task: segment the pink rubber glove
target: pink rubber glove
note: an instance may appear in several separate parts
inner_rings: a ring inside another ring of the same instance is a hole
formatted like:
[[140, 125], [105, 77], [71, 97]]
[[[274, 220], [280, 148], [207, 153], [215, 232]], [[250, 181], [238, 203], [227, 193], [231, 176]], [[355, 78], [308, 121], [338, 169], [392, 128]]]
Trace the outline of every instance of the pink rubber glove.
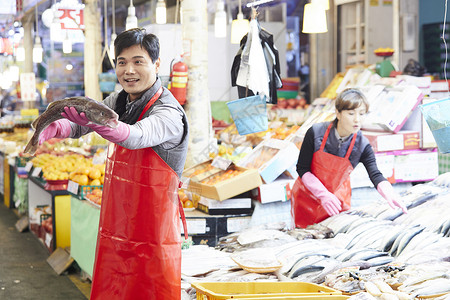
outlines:
[[341, 207], [341, 202], [333, 193], [329, 192], [325, 186], [321, 182], [317, 177], [310, 172], [306, 172], [301, 178], [303, 183], [310, 191], [313, 195], [320, 199], [322, 205], [325, 210], [330, 216], [335, 215], [340, 213]]
[[79, 114], [74, 107], [64, 107], [65, 112], [61, 113], [62, 116], [71, 121], [79, 125], [89, 127], [95, 131], [104, 138], [114, 143], [119, 143], [124, 141], [128, 138], [130, 131], [129, 125], [122, 122], [118, 121], [118, 126], [115, 128], [111, 128], [107, 126], [99, 125], [93, 123], [86, 117], [84, 112]]
[[386, 199], [391, 208], [395, 209], [396, 207], [401, 208], [404, 213], [407, 213], [407, 209], [406, 207], [399, 198], [398, 194], [395, 192], [392, 186], [387, 180], [380, 182], [377, 187], [377, 190], [381, 195], [384, 199]]
[[64, 119], [60, 119], [53, 122], [45, 129], [40, 133], [39, 138], [39, 145], [40, 145], [44, 142], [52, 138], [67, 138], [70, 136], [71, 130], [70, 122], [68, 120]]

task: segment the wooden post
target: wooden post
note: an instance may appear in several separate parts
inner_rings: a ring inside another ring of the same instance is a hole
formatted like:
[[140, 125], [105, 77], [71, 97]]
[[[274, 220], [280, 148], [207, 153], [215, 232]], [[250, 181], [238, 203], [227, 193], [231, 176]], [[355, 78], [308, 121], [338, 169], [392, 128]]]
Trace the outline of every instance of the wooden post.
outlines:
[[85, 28], [84, 35], [85, 33], [84, 54], [84, 68], [85, 66], [84, 74], [85, 96], [102, 102], [102, 95], [99, 86], [98, 75], [101, 71], [102, 61], [101, 62], [102, 44], [100, 14], [98, 3], [98, 0], [85, 0], [84, 16]]
[[189, 148], [186, 163], [186, 168], [209, 159], [209, 154], [214, 134], [212, 128], [212, 118], [210, 101], [208, 89], [208, 33], [207, 10], [207, 0], [183, 0], [181, 3], [183, 47], [185, 63], [188, 65], [188, 77], [187, 100], [185, 107], [190, 126], [189, 141]]

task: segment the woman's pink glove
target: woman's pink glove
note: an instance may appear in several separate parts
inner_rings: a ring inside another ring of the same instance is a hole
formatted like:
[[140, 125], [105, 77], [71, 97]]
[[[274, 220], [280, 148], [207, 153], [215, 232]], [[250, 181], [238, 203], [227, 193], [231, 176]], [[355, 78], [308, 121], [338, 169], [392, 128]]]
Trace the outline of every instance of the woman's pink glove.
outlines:
[[70, 122], [68, 120], [64, 119], [60, 119], [53, 122], [39, 134], [39, 145], [40, 145], [44, 142], [52, 138], [67, 138], [70, 136], [71, 130]]
[[313, 195], [320, 199], [322, 205], [325, 210], [330, 216], [335, 215], [340, 213], [341, 207], [341, 202], [333, 193], [329, 192], [325, 186], [321, 182], [317, 177], [310, 172], [306, 172], [301, 178], [303, 183], [310, 191]]
[[115, 128], [111, 128], [107, 126], [99, 125], [93, 123], [86, 117], [84, 112], [79, 114], [74, 107], [65, 107], [64, 110], [65, 112], [61, 113], [62, 116], [76, 124], [90, 128], [97, 132], [101, 136], [106, 139], [114, 143], [119, 143], [124, 141], [128, 138], [130, 131], [129, 125], [122, 122], [118, 121], [118, 126]]
[[380, 193], [383, 198], [387, 200], [388, 204], [394, 209], [397, 207], [401, 208], [404, 213], [407, 213], [407, 208], [399, 198], [398, 194], [395, 192], [392, 186], [387, 180], [380, 182], [377, 187], [377, 191]]

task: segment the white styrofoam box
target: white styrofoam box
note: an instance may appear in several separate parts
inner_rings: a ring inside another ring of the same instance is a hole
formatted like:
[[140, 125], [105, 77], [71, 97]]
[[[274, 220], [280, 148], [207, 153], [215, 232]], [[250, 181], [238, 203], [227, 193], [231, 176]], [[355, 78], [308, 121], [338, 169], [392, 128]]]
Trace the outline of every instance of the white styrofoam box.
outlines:
[[291, 191], [296, 179], [288, 178], [282, 175], [274, 181], [267, 184], [263, 184], [256, 188], [251, 191], [252, 198], [259, 201], [264, 204], [266, 203], [277, 202], [281, 201], [281, 202], [289, 200], [291, 196]]
[[[393, 176], [394, 172], [394, 167], [395, 155], [391, 152], [386, 152], [380, 153], [375, 154], [377, 164], [378, 168], [385, 178], [389, 178]], [[359, 163], [350, 175], [351, 186], [352, 188], [367, 187], [373, 187], [373, 185], [369, 178], [368, 174], [363, 164]]]

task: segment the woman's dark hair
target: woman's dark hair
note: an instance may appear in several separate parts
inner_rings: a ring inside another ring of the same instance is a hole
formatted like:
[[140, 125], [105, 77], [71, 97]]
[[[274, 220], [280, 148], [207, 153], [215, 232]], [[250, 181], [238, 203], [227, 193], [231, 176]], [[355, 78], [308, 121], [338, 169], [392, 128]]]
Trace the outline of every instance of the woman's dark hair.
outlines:
[[[340, 93], [336, 98], [335, 103], [335, 107], [338, 112], [342, 112], [344, 110], [352, 110], [357, 108], [364, 104], [366, 108], [366, 114], [369, 110], [369, 103], [366, 98], [364, 94], [359, 90], [354, 88], [347, 88]], [[337, 126], [338, 119], [336, 118], [334, 121], [334, 125]]]
[[159, 58], [159, 54], [160, 48], [159, 41], [158, 37], [151, 33], [147, 34], [145, 29], [141, 28], [134, 28], [123, 32], [118, 35], [114, 42], [115, 59], [117, 60], [117, 58], [123, 50], [132, 46], [136, 45], [140, 45], [141, 48], [145, 49], [148, 53], [153, 63]]
[[335, 106], [338, 112], [340, 112], [344, 110], [352, 110], [357, 108], [363, 104], [364, 104], [366, 108], [366, 112], [368, 112], [369, 108], [369, 103], [366, 98], [364, 94], [359, 90], [354, 88], [348, 88], [344, 90], [336, 97], [335, 104]]

